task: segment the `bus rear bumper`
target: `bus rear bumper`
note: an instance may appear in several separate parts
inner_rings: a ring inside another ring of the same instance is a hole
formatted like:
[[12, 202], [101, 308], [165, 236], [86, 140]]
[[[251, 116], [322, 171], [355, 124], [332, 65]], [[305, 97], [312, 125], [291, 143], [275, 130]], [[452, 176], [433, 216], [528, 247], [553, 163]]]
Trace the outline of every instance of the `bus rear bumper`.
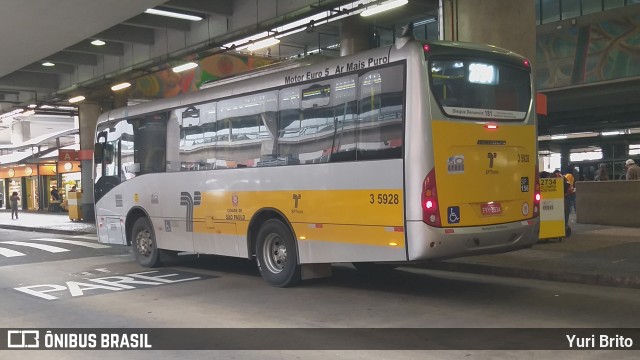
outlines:
[[432, 259], [440, 259], [506, 252], [520, 249], [532, 246], [538, 240], [539, 228], [539, 218], [532, 219], [509, 223], [483, 226], [451, 228], [437, 228], [429, 226], [421, 221], [407, 221], [406, 231], [408, 247], [408, 261]]

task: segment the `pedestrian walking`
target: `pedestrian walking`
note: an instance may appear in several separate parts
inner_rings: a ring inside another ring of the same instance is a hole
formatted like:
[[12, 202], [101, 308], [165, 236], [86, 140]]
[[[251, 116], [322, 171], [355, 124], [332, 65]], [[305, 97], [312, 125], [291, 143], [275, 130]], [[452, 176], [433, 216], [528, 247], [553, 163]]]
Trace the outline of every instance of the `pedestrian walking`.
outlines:
[[11, 196], [10, 199], [11, 206], [12, 212], [12, 220], [14, 219], [14, 215], [16, 220], [18, 219], [18, 203], [20, 199], [17, 192], [14, 191]]

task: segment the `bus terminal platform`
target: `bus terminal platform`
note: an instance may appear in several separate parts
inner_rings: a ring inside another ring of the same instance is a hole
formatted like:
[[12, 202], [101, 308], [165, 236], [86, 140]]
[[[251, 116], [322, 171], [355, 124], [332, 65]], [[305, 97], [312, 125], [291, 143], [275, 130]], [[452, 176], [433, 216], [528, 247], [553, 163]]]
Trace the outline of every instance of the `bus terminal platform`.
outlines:
[[[640, 229], [636, 228], [583, 224], [575, 223], [575, 214], [571, 214], [572, 236], [559, 240], [540, 241], [531, 248], [508, 253], [467, 257], [410, 266], [430, 269], [474, 273], [479, 274], [559, 281], [596, 285], [636, 288], [640, 288]], [[95, 224], [87, 222], [72, 222], [66, 214], [38, 213], [34, 212], [20, 212], [18, 220], [12, 220], [10, 211], [3, 209], [0, 213], [0, 229], [8, 229], [70, 235], [96, 234]]]

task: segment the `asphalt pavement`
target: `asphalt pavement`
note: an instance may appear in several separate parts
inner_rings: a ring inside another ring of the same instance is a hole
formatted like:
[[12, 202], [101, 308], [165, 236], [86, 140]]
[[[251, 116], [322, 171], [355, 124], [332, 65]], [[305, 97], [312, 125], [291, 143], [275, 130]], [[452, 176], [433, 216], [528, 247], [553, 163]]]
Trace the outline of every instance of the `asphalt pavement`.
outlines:
[[[575, 214], [571, 215], [572, 236], [560, 240], [540, 241], [531, 248], [502, 254], [475, 256], [417, 265], [432, 269], [545, 280], [572, 282], [586, 284], [634, 288], [640, 288], [640, 229], [575, 223]], [[10, 211], [0, 211], [0, 228], [70, 235], [96, 234], [95, 224], [88, 222], [79, 222], [70, 220], [67, 214], [20, 212], [18, 220], [12, 220]]]

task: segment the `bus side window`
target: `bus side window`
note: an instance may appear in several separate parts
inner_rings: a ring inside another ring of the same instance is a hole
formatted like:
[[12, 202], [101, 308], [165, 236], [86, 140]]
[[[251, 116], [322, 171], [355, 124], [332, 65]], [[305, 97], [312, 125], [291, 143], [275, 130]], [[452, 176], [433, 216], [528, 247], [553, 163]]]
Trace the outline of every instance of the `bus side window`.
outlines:
[[404, 99], [404, 77], [402, 65], [378, 69], [364, 74], [359, 79], [360, 87], [359, 112], [357, 138], [357, 160], [384, 159], [398, 158], [402, 157], [404, 113], [403, 103]]

